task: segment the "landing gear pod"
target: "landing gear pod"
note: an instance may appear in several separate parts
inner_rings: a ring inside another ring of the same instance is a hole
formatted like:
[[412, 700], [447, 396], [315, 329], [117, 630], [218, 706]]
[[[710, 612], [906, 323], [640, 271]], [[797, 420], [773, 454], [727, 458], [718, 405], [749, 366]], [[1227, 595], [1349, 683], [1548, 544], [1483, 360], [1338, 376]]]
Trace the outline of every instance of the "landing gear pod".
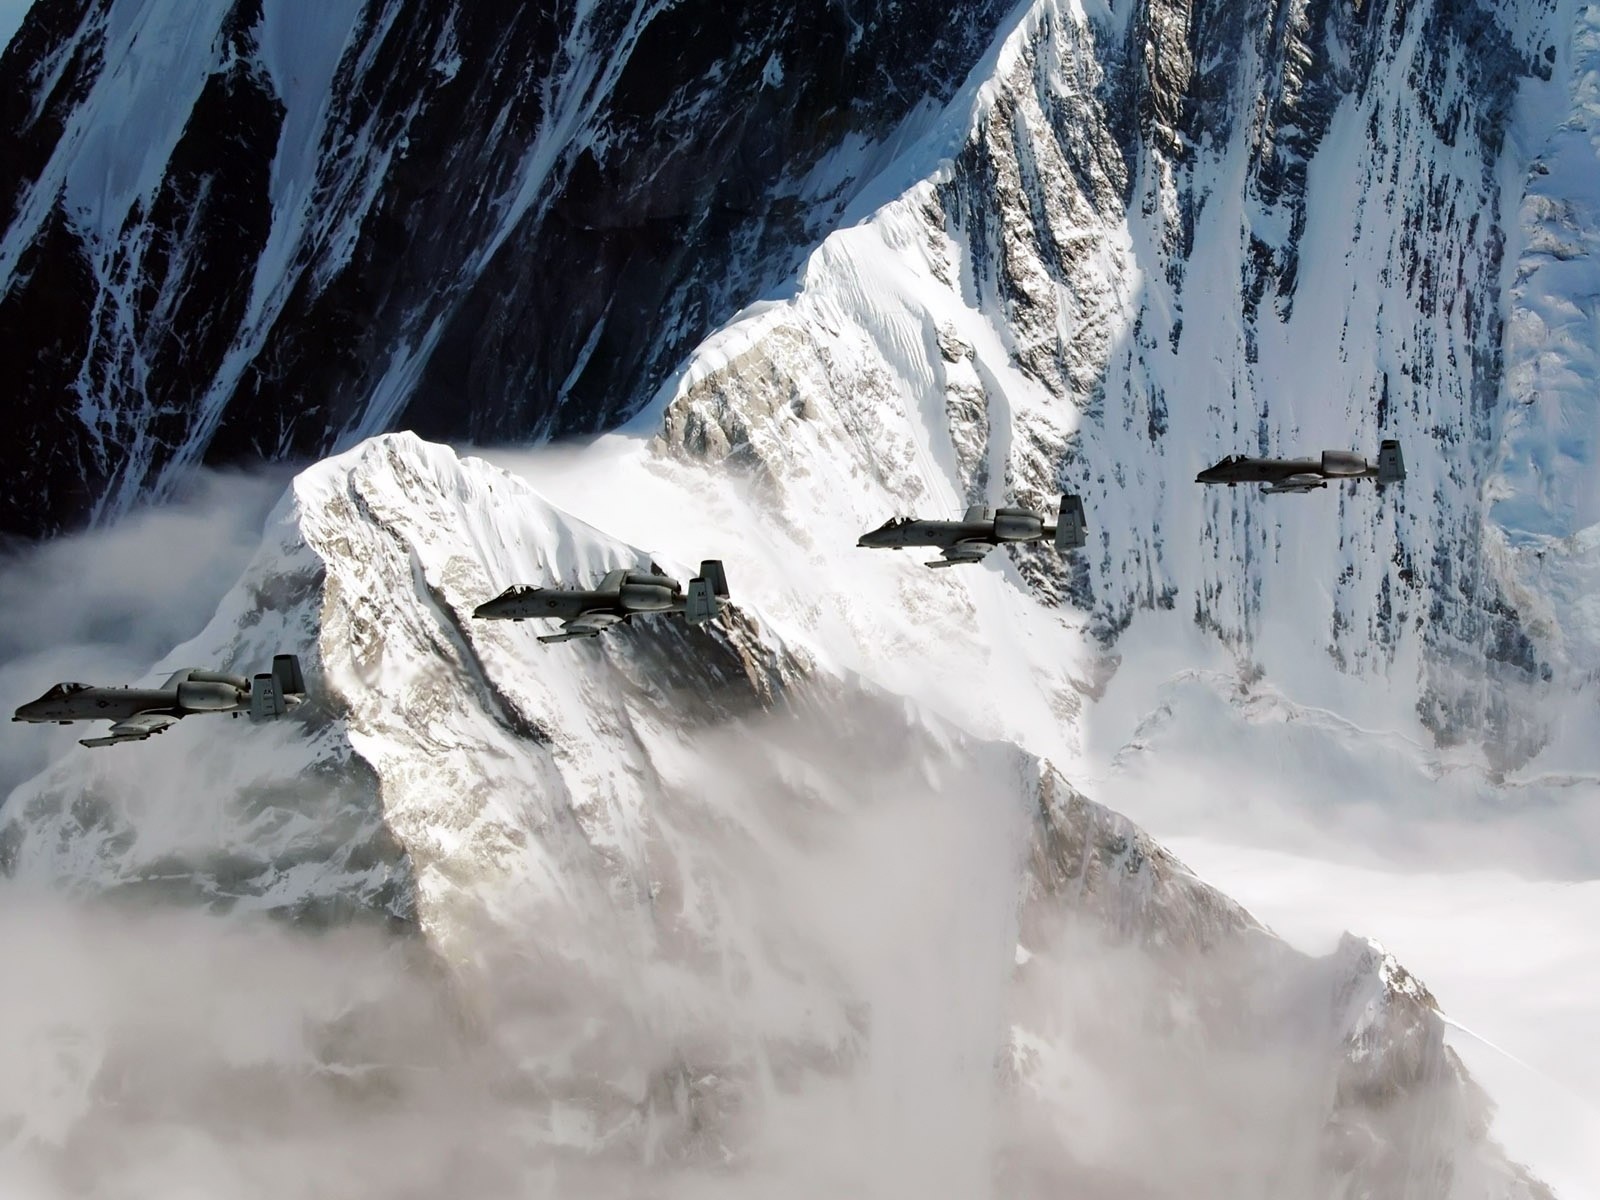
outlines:
[[1405, 479], [1406, 473], [1399, 441], [1390, 439], [1381, 442], [1378, 457], [1377, 481], [1380, 485], [1400, 482]]
[[1085, 547], [1087, 541], [1085, 513], [1081, 498], [1074, 494], [1064, 494], [1061, 499], [1057, 523], [1054, 535], [1054, 544], [1058, 551], [1064, 552]]

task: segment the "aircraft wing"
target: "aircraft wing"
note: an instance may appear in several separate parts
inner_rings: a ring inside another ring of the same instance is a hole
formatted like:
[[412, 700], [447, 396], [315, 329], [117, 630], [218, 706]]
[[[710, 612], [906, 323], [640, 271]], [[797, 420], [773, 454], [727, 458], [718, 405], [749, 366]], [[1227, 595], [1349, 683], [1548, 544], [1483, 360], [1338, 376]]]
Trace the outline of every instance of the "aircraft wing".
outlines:
[[1323, 476], [1312, 474], [1301, 474], [1286, 477], [1269, 484], [1262, 489], [1262, 494], [1267, 494], [1303, 492], [1326, 487], [1327, 481]]
[[925, 565], [936, 568], [948, 567], [960, 564], [981, 562], [994, 547], [992, 543], [973, 540], [962, 540], [943, 549], [941, 559], [929, 561]]
[[180, 684], [187, 681], [196, 668], [189, 667], [178, 670], [163, 683], [160, 690], [174, 689]]
[[608, 610], [591, 610], [563, 623], [560, 633], [541, 636], [538, 640], [543, 643], [553, 643], [596, 636], [623, 620], [623, 616]]
[[79, 743], [90, 748], [116, 744], [120, 742], [144, 740], [177, 722], [177, 717], [161, 713], [143, 713], [115, 723], [110, 728], [108, 737], [83, 739]]

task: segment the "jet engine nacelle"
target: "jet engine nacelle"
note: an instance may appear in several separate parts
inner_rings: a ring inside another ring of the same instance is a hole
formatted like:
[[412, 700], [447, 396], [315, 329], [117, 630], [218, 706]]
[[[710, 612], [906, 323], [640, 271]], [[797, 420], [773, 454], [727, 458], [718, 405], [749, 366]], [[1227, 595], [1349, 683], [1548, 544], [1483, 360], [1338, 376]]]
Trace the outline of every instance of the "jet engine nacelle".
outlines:
[[659, 583], [630, 582], [624, 584], [620, 590], [620, 602], [626, 610], [644, 612], [669, 610], [674, 606], [675, 598], [673, 589], [667, 585]]
[[1321, 470], [1324, 475], [1341, 477], [1362, 476], [1368, 469], [1368, 464], [1362, 455], [1346, 451], [1323, 451], [1321, 457]]
[[1000, 540], [1013, 541], [1028, 541], [1037, 539], [1043, 536], [1043, 519], [1034, 513], [1019, 509], [1004, 508], [996, 511], [994, 518], [995, 537]]
[[230, 685], [242, 693], [249, 689], [249, 681], [245, 677], [226, 673], [199, 669], [191, 669], [188, 675], [188, 680], [192, 682], [217, 683]]
[[237, 707], [241, 701], [241, 690], [231, 683], [189, 679], [178, 684], [177, 701], [180, 707], [193, 711], [225, 711]]

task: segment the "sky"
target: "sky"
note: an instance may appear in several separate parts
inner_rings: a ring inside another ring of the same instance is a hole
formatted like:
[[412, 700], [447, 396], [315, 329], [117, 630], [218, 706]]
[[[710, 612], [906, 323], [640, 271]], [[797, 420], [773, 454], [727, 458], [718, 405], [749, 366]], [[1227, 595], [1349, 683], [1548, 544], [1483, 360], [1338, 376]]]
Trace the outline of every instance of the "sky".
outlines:
[[0, 0], [0, 47], [7, 46], [19, 26], [34, 0]]

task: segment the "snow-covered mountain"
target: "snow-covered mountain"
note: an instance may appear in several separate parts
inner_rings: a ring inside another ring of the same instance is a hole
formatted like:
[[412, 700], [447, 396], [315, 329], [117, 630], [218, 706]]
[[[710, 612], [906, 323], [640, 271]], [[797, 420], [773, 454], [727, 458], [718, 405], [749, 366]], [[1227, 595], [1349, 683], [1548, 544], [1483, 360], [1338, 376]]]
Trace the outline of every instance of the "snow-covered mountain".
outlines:
[[[1362, 938], [1319, 961], [1296, 952], [1067, 780], [1157, 818], [1189, 737], [1251, 798], [1297, 796], [1296, 763], [1384, 804], [1445, 775], [1502, 812], [1594, 796], [1599, 640], [1592, 385], [1595, 14], [1575, 1], [972, 5], [970, 12], [741, 13], [732, 27], [689, 6], [590, 5], [502, 25], [443, 6], [233, 6], [208, 29], [165, 3], [37, 3], [2, 63], [18, 189], [1, 257], [0, 340], [26, 348], [10, 528], [35, 532], [119, 511], [198, 461], [322, 451], [400, 423], [448, 438], [516, 439], [629, 424], [586, 445], [490, 455], [511, 474], [406, 435], [373, 438], [302, 473], [208, 628], [151, 671], [204, 661], [250, 668], [283, 648], [306, 655], [321, 701], [285, 728], [184, 728], [112, 758], [63, 751], [0, 812], [0, 863], [17, 886], [181, 898], [323, 926], [371, 912], [420, 933], [474, 1042], [463, 1107], [506, 1135], [505, 1176], [633, 1187], [641, 1164], [661, 1191], [928, 1194], [1538, 1196], [1487, 1136], [1488, 1106], [1454, 1060], [1427, 988]], [[636, 627], [589, 645], [539, 647], [530, 627], [474, 624], [472, 606], [512, 582], [585, 579], [649, 556], [681, 576], [704, 556], [726, 560], [738, 611], [722, 628]], [[1087, 552], [1007, 551], [981, 569], [928, 573], [909, 555], [856, 550], [855, 535], [895, 511], [952, 512], [977, 499], [1049, 505], [1062, 489], [1084, 495], [1092, 530]], [[1408, 482], [1275, 500], [1193, 484], [1193, 471], [1229, 451], [1373, 450], [1382, 435], [1406, 446]], [[313, 1079], [382, 1076], [388, 1117], [443, 1103], [382, 1038], [350, 1059], [333, 1003], [307, 1011]], [[112, 1021], [57, 1079], [85, 1123], [105, 1123], [127, 1031]], [[1295, 748], [1262, 769], [1258, 729], [1293, 724]], [[30, 1173], [66, 1170], [41, 1133], [22, 1160]], [[1584, 840], [1565, 869], [1597, 869]]]
[[[721, 1184], [797, 1196], [842, 1179], [858, 1194], [1261, 1196], [1544, 1196], [1484, 1135], [1489, 1108], [1443, 1043], [1444, 1024], [1428, 992], [1376, 946], [1353, 938], [1321, 961], [1293, 951], [1123, 819], [1080, 795], [1051, 765], [1015, 745], [977, 739], [835, 660], [871, 653], [784, 603], [785, 571], [753, 561], [733, 585], [742, 609], [708, 631], [661, 619], [589, 645], [540, 647], [530, 627], [471, 620], [472, 607], [510, 578], [585, 579], [646, 556], [563, 513], [506, 471], [405, 435], [380, 438], [305, 472], [270, 524], [265, 546], [206, 630], [173, 659], [252, 662], [285, 645], [302, 649], [320, 709], [278, 730], [196, 720], [128, 756], [69, 754], [9, 798], [1, 841], [13, 898], [37, 883], [123, 899], [190, 897], [237, 915], [263, 909], [322, 924], [373, 909], [420, 930], [472, 1025], [470, 1060], [498, 1063], [469, 1099], [517, 1137], [490, 1158], [505, 1171], [624, 1192], [642, 1170], [667, 1194], [705, 1194]], [[51, 1109], [19, 1096], [7, 1116], [21, 1135], [0, 1167], [52, 1189], [69, 1176], [76, 1139], [139, 1141], [158, 1120], [192, 1124], [229, 1145], [176, 1082], [133, 1095], [115, 1072], [137, 1027], [112, 1018], [34, 1021]], [[259, 1072], [339, 1128], [406, 1119], [433, 1097], [428, 1082], [391, 1081], [381, 1098], [339, 1097], [350, 1073], [394, 1074], [421, 1052], [409, 1040], [350, 1048], [336, 1034], [341, 1019], [307, 1003], [308, 1045], [290, 1062], [204, 1046], [240, 1036], [224, 1021], [182, 1059], [224, 1094]], [[722, 472], [689, 479], [660, 447], [636, 440], [633, 469], [714, 508]], [[1013, 588], [935, 578], [967, 615], [1017, 603]], [[929, 575], [913, 563], [880, 561], [863, 591], [915, 590]], [[290, 1154], [257, 1185], [292, 1186], [303, 1161]], [[184, 1167], [161, 1149], [144, 1157], [151, 1179]], [[638, 479], [617, 471], [616, 486], [639, 499]], [[706, 539], [720, 513], [690, 523]]]
[[[974, 5], [942, 12], [742, 9], [732, 21], [692, 7], [603, 4], [503, 20], [448, 4], [216, 7], [206, 19], [149, 0], [38, 0], [6, 50], [8, 229], [0, 248], [0, 337], [23, 372], [13, 390], [8, 530], [32, 534], [118, 511], [196, 462], [317, 453], [394, 424], [479, 442], [606, 427], [639, 407], [680, 358], [737, 307], [782, 282], [819, 235], [900, 195], [889, 256], [919, 293], [891, 303], [865, 259], [844, 264], [860, 327], [827, 335], [861, 345], [828, 381], [841, 389], [877, 372], [925, 394], [955, 493], [1043, 495], [1072, 484], [1104, 515], [1094, 572], [1055, 582], [1111, 636], [1143, 608], [1182, 607], [1264, 667], [1306, 645], [1270, 647], [1259, 613], [1292, 606], [1342, 674], [1417, 674], [1426, 723], [1447, 742], [1480, 734], [1497, 766], [1517, 765], [1547, 739], [1536, 698], [1560, 666], [1593, 671], [1595, 636], [1540, 598], [1580, 590], [1592, 569], [1587, 490], [1588, 441], [1562, 431], [1592, 425], [1579, 329], [1586, 317], [1589, 8], [1567, 3], [1293, 4]], [[1262, 522], [1240, 496], [1193, 497], [1191, 468], [1225, 451], [1372, 445], [1384, 433], [1411, 447], [1412, 486], [1382, 499], [1369, 488]], [[820, 370], [815, 329], [799, 328], [794, 350]], [[885, 320], [916, 341], [877, 344]]]

